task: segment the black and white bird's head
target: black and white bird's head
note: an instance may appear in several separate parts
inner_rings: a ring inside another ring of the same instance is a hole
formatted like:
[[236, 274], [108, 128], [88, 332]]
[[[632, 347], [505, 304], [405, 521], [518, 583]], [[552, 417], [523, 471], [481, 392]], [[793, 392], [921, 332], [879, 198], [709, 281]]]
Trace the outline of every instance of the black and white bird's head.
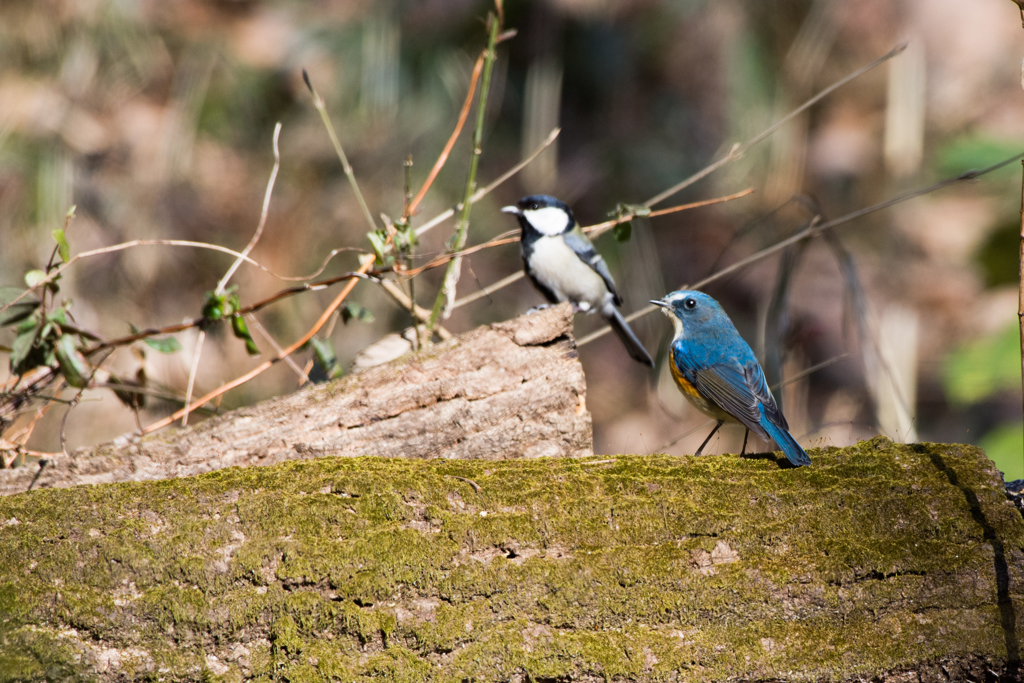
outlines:
[[519, 200], [516, 205], [503, 207], [500, 211], [516, 215], [524, 232], [532, 231], [544, 236], [557, 236], [571, 231], [577, 224], [570, 208], [563, 202], [553, 197], [546, 195], [531, 195]]

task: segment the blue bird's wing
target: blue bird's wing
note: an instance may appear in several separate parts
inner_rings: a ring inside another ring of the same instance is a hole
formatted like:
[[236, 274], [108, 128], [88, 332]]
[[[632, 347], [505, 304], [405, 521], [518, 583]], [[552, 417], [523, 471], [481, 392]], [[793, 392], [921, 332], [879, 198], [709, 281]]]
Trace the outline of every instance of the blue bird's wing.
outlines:
[[781, 412], [767, 384], [763, 371], [749, 350], [742, 355], [750, 354], [750, 358], [745, 363], [735, 360], [723, 363], [708, 363], [706, 357], [713, 352], [705, 347], [694, 348], [694, 344], [680, 345], [678, 341], [673, 348], [674, 360], [686, 380], [690, 382], [699, 393], [763, 439], [775, 441], [794, 465], [800, 466], [810, 464], [810, 458], [788, 432], [788, 424]]
[[592, 268], [600, 275], [609, 291], [613, 296], [616, 306], [621, 306], [622, 300], [617, 291], [614, 281], [604, 260], [594, 247], [578, 225], [564, 235], [564, 241], [581, 260]]
[[[757, 366], [736, 366], [728, 364], [717, 364], [695, 370], [690, 381], [700, 393], [704, 397], [735, 418], [742, 424], [765, 439], [768, 435], [760, 423], [763, 398], [756, 389], [758, 384], [756, 374], [760, 374], [763, 384], [763, 374]], [[775, 413], [779, 413], [774, 401], [769, 392], [767, 396]]]

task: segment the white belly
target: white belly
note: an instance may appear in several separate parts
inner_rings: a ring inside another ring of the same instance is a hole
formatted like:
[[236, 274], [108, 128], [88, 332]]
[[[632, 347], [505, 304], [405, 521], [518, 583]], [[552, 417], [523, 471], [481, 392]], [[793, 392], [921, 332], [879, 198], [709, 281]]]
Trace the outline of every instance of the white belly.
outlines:
[[575, 304], [582, 310], [590, 311], [603, 309], [611, 301], [612, 297], [600, 275], [576, 255], [561, 238], [543, 237], [533, 243], [533, 252], [530, 259], [531, 270], [535, 278], [553, 292], [560, 302], [568, 301]]

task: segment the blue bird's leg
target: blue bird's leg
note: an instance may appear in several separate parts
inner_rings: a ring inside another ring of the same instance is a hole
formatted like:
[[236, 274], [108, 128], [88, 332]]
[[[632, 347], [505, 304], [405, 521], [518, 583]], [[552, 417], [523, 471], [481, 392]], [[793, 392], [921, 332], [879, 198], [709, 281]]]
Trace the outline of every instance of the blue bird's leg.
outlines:
[[745, 449], [747, 444], [747, 440], [749, 435], [749, 428], [745, 428], [745, 432], [743, 444], [741, 451], [741, 456], [745, 455]]
[[723, 424], [725, 420], [718, 420], [716, 425], [714, 428], [701, 445], [696, 451], [695, 455], [701, 455], [704, 448], [710, 440]]

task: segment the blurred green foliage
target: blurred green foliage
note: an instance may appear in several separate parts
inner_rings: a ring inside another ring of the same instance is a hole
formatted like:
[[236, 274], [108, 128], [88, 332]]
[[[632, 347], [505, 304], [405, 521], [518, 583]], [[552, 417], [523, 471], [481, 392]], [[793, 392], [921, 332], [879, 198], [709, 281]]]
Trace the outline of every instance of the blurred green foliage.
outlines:
[[1004, 424], [989, 432], [981, 441], [979, 445], [996, 465], [1004, 474], [1004, 480], [1009, 481], [1024, 478], [1024, 460], [1022, 456], [1024, 452], [1024, 424], [1017, 422]]
[[[1016, 141], [1001, 140], [974, 134], [955, 138], [938, 147], [935, 157], [935, 166], [939, 174], [943, 176], [959, 175], [969, 171], [983, 169], [1005, 160], [1009, 157], [1022, 151], [1024, 144]], [[1010, 164], [1004, 168], [997, 170], [988, 176], [989, 183], [1003, 180], [1012, 175], [1018, 175], [1020, 170], [1016, 164]]]
[[[1010, 325], [997, 334], [982, 338], [962, 346], [947, 357], [944, 369], [945, 392], [952, 402], [964, 405], [977, 403], [1001, 393], [1021, 389], [1021, 364], [1019, 331], [1016, 325]], [[978, 444], [1003, 473], [1007, 481], [1024, 477], [1024, 427], [1019, 423], [1007, 423], [987, 432]]]
[[984, 272], [986, 287], [993, 287], [1016, 283], [1019, 277], [1019, 258], [1020, 224], [1015, 220], [1003, 224], [992, 231], [986, 240], [978, 250], [975, 257]]
[[976, 403], [996, 393], [1021, 387], [1019, 330], [1012, 324], [1000, 333], [969, 342], [957, 349], [947, 357], [944, 369], [944, 383], [947, 396], [954, 402], [962, 405]]

